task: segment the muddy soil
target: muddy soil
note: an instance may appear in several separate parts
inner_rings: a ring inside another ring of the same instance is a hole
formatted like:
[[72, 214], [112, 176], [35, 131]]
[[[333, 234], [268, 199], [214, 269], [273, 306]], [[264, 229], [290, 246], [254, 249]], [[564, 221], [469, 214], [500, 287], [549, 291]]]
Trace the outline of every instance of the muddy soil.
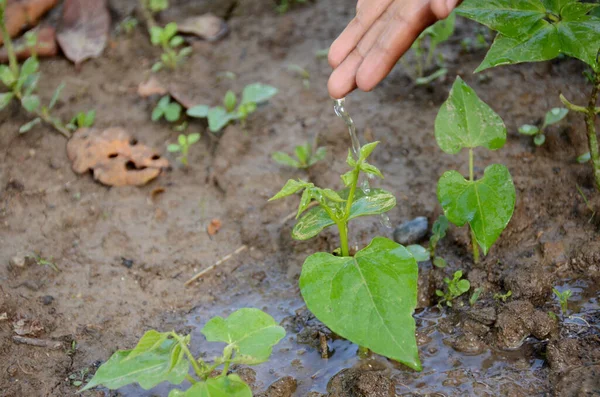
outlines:
[[[66, 156], [65, 139], [44, 126], [20, 136], [16, 131], [28, 118], [16, 104], [0, 113], [0, 372], [0, 396], [75, 396], [77, 390], [116, 349], [131, 348], [147, 328], [192, 333], [193, 349], [210, 357], [219, 348], [205, 343], [199, 329], [213, 314], [225, 315], [242, 306], [265, 309], [286, 327], [289, 335], [275, 348], [273, 361], [254, 368], [235, 368], [259, 396], [465, 396], [600, 395], [600, 283], [600, 214], [600, 197], [594, 189], [590, 166], [574, 161], [586, 148], [583, 119], [574, 114], [548, 131], [546, 144], [539, 148], [516, 131], [519, 125], [538, 121], [548, 109], [560, 105], [558, 93], [583, 104], [588, 90], [580, 63], [567, 60], [502, 68], [472, 75], [485, 50], [465, 52], [460, 42], [480, 28], [459, 19], [456, 35], [442, 49], [449, 68], [448, 77], [428, 87], [415, 87], [399, 65], [373, 93], [354, 93], [346, 102], [364, 141], [381, 140], [372, 160], [387, 177], [376, 184], [396, 194], [399, 205], [389, 213], [393, 225], [424, 215], [431, 224], [441, 212], [436, 197], [436, 181], [445, 170], [467, 171], [467, 155], [448, 156], [439, 150], [432, 135], [435, 116], [456, 75], [461, 75], [505, 120], [510, 136], [504, 149], [494, 152], [476, 150], [475, 170], [480, 176], [487, 165], [500, 162], [509, 167], [517, 190], [516, 214], [483, 263], [473, 266], [466, 229], [452, 228], [438, 249], [450, 265], [442, 270], [425, 263], [420, 268], [419, 308], [416, 315], [423, 370], [420, 374], [376, 355], [359, 354], [357, 347], [335, 336], [304, 309], [297, 282], [304, 258], [317, 250], [332, 251], [339, 243], [333, 230], [305, 243], [290, 239], [295, 199], [266, 203], [289, 177], [310, 178], [320, 186], [338, 187], [350, 141], [342, 121], [336, 118], [325, 87], [330, 68], [314, 53], [327, 47], [353, 15], [352, 0], [319, 0], [278, 16], [271, 1], [174, 1], [164, 20], [211, 10], [228, 19], [231, 33], [218, 43], [193, 41], [194, 54], [177, 72], [158, 75], [171, 89], [195, 103], [217, 104], [228, 88], [240, 92], [247, 83], [260, 82], [279, 87], [279, 95], [251, 117], [246, 130], [231, 125], [219, 136], [211, 136], [203, 121], [192, 121], [187, 132], [202, 132], [203, 140], [191, 150], [189, 170], [181, 169], [171, 157], [173, 168], [145, 187], [110, 188], [95, 183], [89, 175], [74, 175]], [[166, 146], [179, 135], [167, 124], [150, 122], [150, 113], [158, 98], [141, 99], [136, 93], [158, 55], [141, 26], [130, 36], [114, 34], [103, 57], [86, 62], [79, 70], [60, 57], [42, 62], [41, 96], [47, 100], [61, 80], [67, 84], [56, 111], [66, 120], [79, 110], [97, 109], [97, 127], [124, 126], [140, 141], [166, 152]], [[278, 166], [269, 157], [274, 150], [291, 151], [294, 145], [317, 138], [328, 150], [327, 159], [307, 174]], [[443, 287], [442, 278], [462, 268], [474, 288], [484, 287], [484, 292], [473, 307], [464, 296], [450, 309], [436, 309], [435, 289]], [[369, 218], [352, 224], [351, 243], [362, 248], [375, 235], [391, 237], [394, 231]], [[101, 390], [86, 392], [84, 396], [166, 396], [167, 386], [148, 393], [133, 385], [116, 392]], [[568, 316], [553, 318], [547, 312], [561, 312], [551, 290], [553, 286], [574, 291]], [[244, 245], [249, 247], [186, 289], [184, 281]], [[113, 1], [114, 26], [135, 9], [135, 1]], [[310, 72], [310, 89], [286, 69], [289, 64], [298, 64]], [[17, 332], [50, 341], [44, 348], [16, 343]], [[224, 224], [218, 234], [210, 237], [205, 229], [213, 218]], [[58, 270], [25, 257], [34, 253], [54, 263]], [[225, 70], [237, 74], [236, 80], [216, 79]], [[494, 298], [495, 293], [513, 292], [506, 302]]]

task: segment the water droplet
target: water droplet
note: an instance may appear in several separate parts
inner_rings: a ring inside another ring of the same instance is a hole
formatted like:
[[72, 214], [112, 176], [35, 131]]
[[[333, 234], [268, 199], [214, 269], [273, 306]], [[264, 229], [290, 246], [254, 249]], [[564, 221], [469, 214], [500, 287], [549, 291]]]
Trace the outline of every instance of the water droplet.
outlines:
[[392, 229], [393, 227], [390, 220], [389, 216], [386, 214], [380, 214], [380, 221], [381, 225], [389, 229]]
[[361, 190], [365, 193], [363, 194], [368, 195], [369, 194], [371, 190], [370, 185], [368, 179], [364, 179], [361, 185]]
[[334, 110], [337, 116], [343, 119], [348, 129], [352, 144], [352, 148], [355, 155], [359, 157], [360, 146], [361, 148], [360, 142], [356, 133], [356, 128], [354, 123], [348, 112], [345, 109], [345, 97], [340, 99], [334, 100]]

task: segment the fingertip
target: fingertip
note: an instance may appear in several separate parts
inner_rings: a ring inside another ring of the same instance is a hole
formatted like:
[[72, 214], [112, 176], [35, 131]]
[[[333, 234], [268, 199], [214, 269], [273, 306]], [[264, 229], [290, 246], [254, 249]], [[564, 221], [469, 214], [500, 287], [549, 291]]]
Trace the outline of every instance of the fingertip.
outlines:
[[342, 56], [340, 54], [338, 49], [337, 51], [337, 45], [336, 47], [337, 40], [332, 43], [332, 44], [329, 50], [328, 55], [328, 62], [331, 67], [331, 68], [335, 69], [336, 68], [340, 65], [343, 60]]
[[457, 2], [452, 0], [431, 0], [431, 11], [436, 18], [440, 20], [447, 18], [454, 8]]
[[334, 71], [329, 79], [328, 84], [328, 91], [331, 98], [336, 99], [340, 99], [346, 96], [356, 88], [356, 85], [354, 79], [344, 79]]
[[379, 82], [370, 75], [363, 72], [361, 74], [360, 70], [356, 78], [356, 84], [357, 86], [361, 91], [368, 92], [372, 91], [377, 85]]

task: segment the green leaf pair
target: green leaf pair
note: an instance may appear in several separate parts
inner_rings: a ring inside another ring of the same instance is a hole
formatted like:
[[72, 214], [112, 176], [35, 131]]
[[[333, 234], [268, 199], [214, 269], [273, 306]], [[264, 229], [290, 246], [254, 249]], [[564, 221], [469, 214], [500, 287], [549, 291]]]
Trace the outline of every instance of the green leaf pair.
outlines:
[[80, 112], [75, 116], [71, 120], [67, 125], [67, 128], [74, 131], [80, 128], [89, 128], [93, 126], [95, 122], [96, 113], [95, 110], [91, 110], [87, 112]]
[[181, 155], [179, 159], [184, 166], [188, 166], [188, 158], [189, 150], [190, 146], [196, 143], [200, 140], [200, 133], [193, 133], [188, 135], [180, 134], [178, 137], [178, 144], [169, 144], [167, 147], [167, 151], [175, 153], [179, 152]]
[[153, 111], [151, 117], [152, 121], [158, 121], [163, 117], [169, 122], [176, 122], [181, 117], [182, 106], [178, 103], [174, 101], [171, 101], [171, 97], [168, 95], [164, 95], [159, 101]]
[[295, 147], [295, 159], [283, 152], [277, 152], [273, 153], [272, 158], [273, 160], [282, 165], [300, 169], [307, 169], [314, 165], [325, 158], [327, 152], [325, 147], [319, 147], [313, 151], [313, 147], [308, 141], [307, 143]]
[[560, 121], [565, 118], [568, 113], [568, 109], [564, 108], [554, 108], [546, 113], [542, 127], [540, 128], [534, 125], [526, 124], [519, 127], [519, 133], [530, 136], [534, 136], [534, 142], [536, 146], [540, 146], [545, 143], [546, 137], [544, 131], [547, 126], [558, 123]]
[[439, 290], [436, 290], [436, 295], [442, 298], [438, 304], [445, 302], [447, 306], [452, 307], [452, 301], [463, 294], [469, 291], [470, 287], [470, 283], [467, 279], [462, 279], [463, 274], [461, 270], [459, 270], [454, 273], [452, 280], [445, 276], [444, 282], [447, 286], [447, 292], [445, 293]]

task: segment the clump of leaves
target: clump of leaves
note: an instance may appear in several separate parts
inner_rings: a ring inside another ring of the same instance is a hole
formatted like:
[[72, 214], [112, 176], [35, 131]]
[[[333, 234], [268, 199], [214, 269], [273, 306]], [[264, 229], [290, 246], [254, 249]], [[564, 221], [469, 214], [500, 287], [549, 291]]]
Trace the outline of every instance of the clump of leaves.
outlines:
[[553, 288], [553, 292], [556, 297], [558, 298], [561, 309], [561, 314], [562, 312], [563, 316], [567, 314], [568, 312], [568, 301], [571, 296], [572, 296], [572, 292], [569, 288], [561, 292], [557, 288]]
[[179, 65], [193, 52], [191, 46], [180, 48], [184, 43], [183, 37], [177, 34], [177, 24], [173, 22], [169, 22], [164, 28], [159, 26], [153, 26], [149, 29], [152, 44], [161, 47], [163, 51], [161, 55], [161, 60], [155, 63], [152, 67], [152, 72], [157, 72], [166, 67], [173, 70]]
[[[148, 390], [165, 381], [178, 386], [186, 379], [192, 386], [186, 390], [174, 389], [169, 393], [169, 397], [220, 396], [251, 397], [252, 393], [248, 385], [236, 374], [228, 374], [230, 364], [254, 365], [266, 362], [271, 354], [273, 346], [285, 336], [285, 330], [277, 324], [271, 316], [257, 309], [244, 308], [235, 312], [225, 319], [218, 316], [211, 319], [201, 331], [209, 342], [222, 342], [226, 344], [221, 356], [216, 358], [210, 363], [193, 356], [188, 346], [191, 341], [190, 335], [184, 336], [174, 332], [159, 332], [155, 330], [147, 331], [133, 350], [116, 351], [110, 359], [99, 368], [93, 378], [81, 391], [87, 390], [100, 385], [113, 390], [137, 382], [143, 389]], [[213, 377], [213, 372], [222, 366], [220, 374]], [[190, 366], [193, 370], [193, 375], [189, 374]]]
[[519, 133], [530, 136], [534, 136], [534, 142], [536, 146], [540, 146], [544, 144], [546, 139], [545, 131], [546, 127], [557, 123], [566, 117], [568, 113], [568, 109], [564, 108], [554, 108], [546, 113], [542, 126], [538, 127], [534, 125], [526, 124], [519, 127]]
[[164, 95], [158, 102], [152, 113], [151, 119], [156, 122], [160, 120], [164, 117], [168, 122], [176, 122], [181, 117], [182, 106], [178, 103], [174, 101], [171, 101], [171, 97], [168, 95]]
[[574, 105], [561, 94], [560, 99], [569, 110], [583, 114], [586, 124], [587, 135], [596, 187], [600, 191], [600, 151], [595, 125], [596, 116], [600, 111], [597, 104], [600, 93], [600, 44], [600, 19], [598, 12], [599, 4], [582, 2], [575, 0], [547, 1], [538, 0], [526, 1], [500, 0], [492, 1], [466, 0], [458, 10], [459, 14], [485, 25], [498, 33], [482, 64], [477, 68], [476, 72], [496, 66], [528, 62], [534, 62], [551, 60], [562, 54], [581, 60], [593, 70], [589, 79], [592, 83], [592, 89], [587, 106]]
[[308, 1], [306, 0], [280, 0], [278, 5], [276, 7], [277, 12], [281, 13], [281, 14], [285, 13], [290, 9], [292, 5], [297, 4], [304, 4]]
[[72, 131], [75, 131], [80, 128], [89, 128], [93, 126], [95, 122], [96, 113], [95, 110], [91, 110], [87, 112], [80, 112], [70, 120], [71, 121], [67, 124], [67, 128]]
[[465, 179], [459, 172], [453, 170], [445, 172], [438, 182], [437, 195], [446, 216], [450, 222], [460, 227], [468, 223], [471, 229], [473, 255], [475, 262], [479, 261], [479, 245], [485, 255], [506, 227], [512, 216], [514, 209], [516, 193], [510, 172], [504, 165], [494, 164], [487, 167], [481, 179], [475, 180], [474, 149], [482, 146], [491, 150], [501, 149], [506, 141], [506, 128], [501, 118], [486, 104], [476, 94], [461, 78], [457, 77], [448, 99], [442, 106], [435, 120], [435, 137], [439, 147], [446, 153], [457, 154], [464, 148], [469, 149], [469, 180]]
[[447, 217], [442, 214], [434, 223], [432, 229], [432, 234], [429, 243], [429, 247], [425, 248], [418, 244], [410, 245], [406, 247], [413, 255], [418, 262], [423, 262], [433, 258], [432, 264], [439, 268], [444, 268], [448, 265], [445, 259], [436, 255], [436, 248], [439, 241], [445, 237], [449, 224]]
[[31, 34], [26, 38], [26, 43], [32, 51], [32, 56], [19, 65], [14, 49], [13, 44], [5, 23], [5, 11], [8, 0], [0, 0], [0, 29], [5, 47], [8, 55], [9, 65], [0, 65], [0, 79], [9, 91], [0, 94], [0, 110], [4, 109], [15, 99], [19, 101], [24, 109], [35, 117], [30, 121], [20, 127], [19, 132], [25, 133], [43, 121], [68, 138], [72, 135], [60, 118], [53, 116], [51, 112], [58, 100], [64, 84], [58, 86], [48, 106], [41, 104], [40, 98], [36, 92], [41, 75], [39, 71], [39, 62], [35, 53], [37, 39], [35, 35]]
[[454, 273], [452, 280], [445, 276], [444, 282], [447, 286], [447, 291], [436, 290], [436, 295], [442, 299], [438, 302], [438, 306], [445, 302], [447, 306], [452, 307], [452, 301], [463, 294], [469, 291], [470, 287], [470, 283], [467, 279], [462, 279], [463, 274], [462, 270], [459, 270]]
[[209, 130], [215, 133], [220, 131], [231, 122], [238, 119], [244, 127], [249, 115], [255, 112], [259, 104], [266, 102], [278, 92], [277, 88], [259, 83], [253, 83], [245, 87], [243, 91], [241, 101], [238, 103], [237, 95], [231, 90], [227, 92], [223, 100], [223, 106], [218, 106], [212, 107], [205, 105], [198, 105], [187, 110], [187, 115], [191, 117], [200, 118], [208, 118]]
[[[367, 161], [378, 142], [374, 142], [363, 146], [356, 155], [350, 150], [346, 160], [351, 170], [340, 177], [345, 188], [338, 191], [320, 188], [302, 180], [289, 180], [271, 201], [302, 192], [297, 215], [298, 220], [292, 231], [292, 237], [297, 240], [307, 240], [318, 235], [323, 229], [336, 225], [340, 236], [339, 256], [324, 252], [311, 255], [304, 262], [300, 278], [300, 290], [309, 310], [335, 333], [361, 346], [398, 361], [416, 370], [421, 370], [415, 336], [415, 322], [412, 315], [416, 306], [418, 269], [416, 261], [409, 251], [400, 244], [383, 237], [375, 237], [368, 246], [351, 256], [348, 242], [349, 222], [359, 217], [383, 214], [396, 206], [396, 199], [391, 193], [379, 188], [362, 189], [358, 187], [359, 176], [363, 173], [383, 178], [381, 171]], [[312, 200], [317, 202], [318, 206], [311, 207]]]
[[309, 141], [303, 144], [295, 147], [295, 159], [286, 153], [282, 152], [277, 152], [273, 153], [272, 158], [273, 160], [282, 165], [300, 169], [307, 169], [325, 158], [327, 152], [325, 147], [319, 147], [313, 150], [313, 146]]
[[198, 142], [200, 138], [200, 133], [193, 133], [188, 135], [180, 134], [178, 137], [178, 143], [174, 144], [169, 144], [167, 148], [168, 151], [174, 153], [180, 153], [179, 159], [183, 165], [187, 167], [189, 165], [188, 161], [188, 157], [189, 151], [190, 146]]
[[504, 294], [496, 293], [494, 294], [493, 299], [498, 300], [502, 300], [502, 302], [506, 302], [507, 299], [512, 296], [512, 292], [510, 289], [508, 292]]
[[[445, 20], [439, 21], [424, 30], [411, 47], [414, 58], [414, 65], [412, 66], [403, 61], [406, 67], [411, 73], [412, 77], [416, 84], [420, 85], [427, 84], [447, 74], [447, 69], [443, 67], [444, 61], [442, 54], [436, 53], [437, 47], [446, 41], [454, 34], [456, 15], [453, 11]], [[431, 72], [434, 66], [438, 69]], [[424, 74], [430, 72], [429, 76]]]

